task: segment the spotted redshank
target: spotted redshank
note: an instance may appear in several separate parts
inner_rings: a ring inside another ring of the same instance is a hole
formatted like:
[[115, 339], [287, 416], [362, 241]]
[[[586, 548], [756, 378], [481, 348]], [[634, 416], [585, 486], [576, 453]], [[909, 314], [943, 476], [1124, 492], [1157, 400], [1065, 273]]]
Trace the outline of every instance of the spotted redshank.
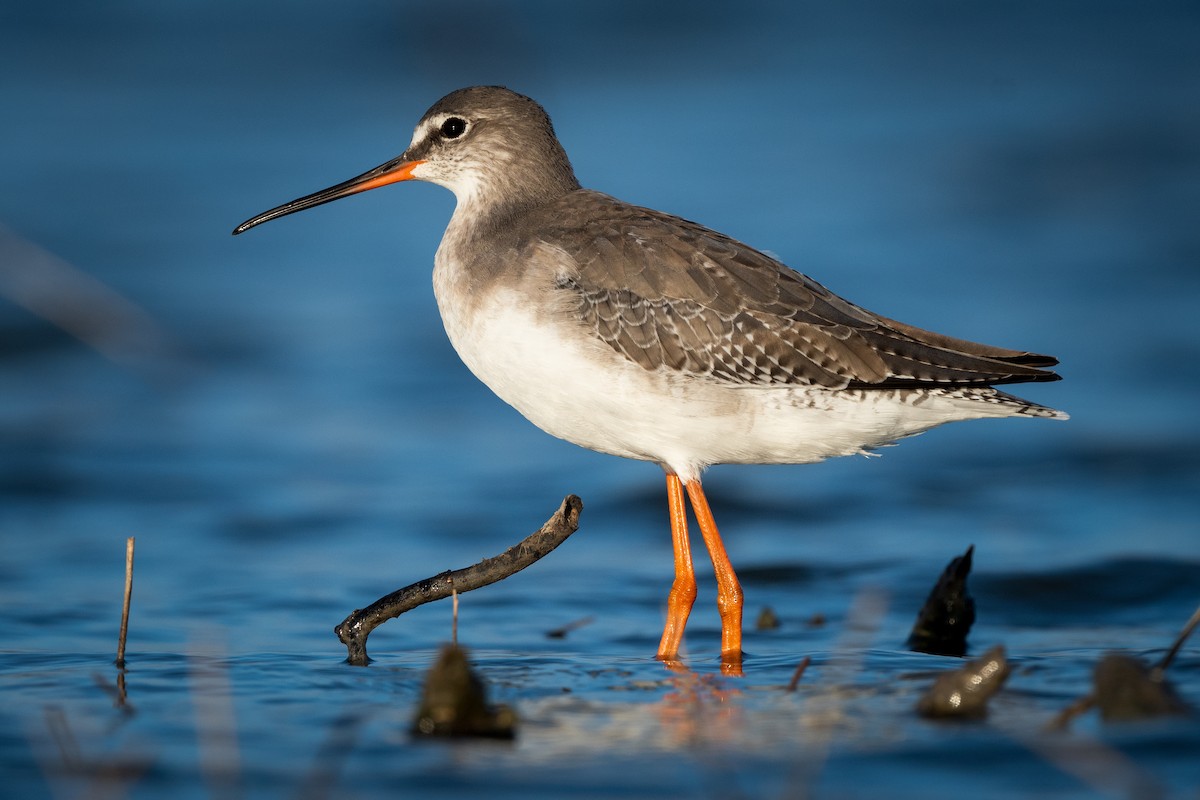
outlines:
[[496, 394], [549, 434], [600, 452], [657, 463], [665, 471], [675, 568], [658, 658], [674, 663], [696, 594], [684, 496], [688, 498], [715, 569], [723, 663], [730, 671], [740, 668], [743, 594], [701, 487], [701, 473], [710, 465], [726, 463], [791, 464], [861, 453], [945, 423], [976, 418], [1022, 416], [1065, 419], [1067, 414], [997, 391], [998, 384], [1057, 380], [1052, 357], [969, 342], [905, 325], [858, 307], [771, 257], [701, 225], [582, 188], [543, 108], [529, 98], [500, 87], [472, 87], [450, 93], [424, 113], [404, 154], [351, 180], [272, 209], [239, 225], [235, 235], [267, 221], [356, 193], [409, 179], [444, 185], [458, 201], [435, 257], [433, 287], [447, 334], [466, 366]]

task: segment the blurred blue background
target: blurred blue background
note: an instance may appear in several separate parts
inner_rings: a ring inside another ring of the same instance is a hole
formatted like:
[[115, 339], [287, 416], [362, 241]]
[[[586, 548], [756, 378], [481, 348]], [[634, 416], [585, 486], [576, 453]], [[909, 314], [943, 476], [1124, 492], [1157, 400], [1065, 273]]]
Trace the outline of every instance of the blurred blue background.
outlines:
[[[204, 625], [226, 632], [230, 653], [340, 654], [328, 629], [348, 611], [399, 585], [497, 553], [536, 527], [569, 491], [584, 497], [583, 530], [528, 577], [468, 601], [461, 632], [480, 647], [546, 648], [539, 631], [602, 607], [587, 639], [557, 644], [567, 652], [652, 654], [670, 577], [670, 548], [660, 470], [579, 450], [535, 430], [473, 379], [446, 343], [430, 290], [432, 259], [454, 199], [439, 187], [404, 184], [287, 218], [233, 239], [229, 230], [255, 213], [357, 174], [400, 153], [424, 109], [455, 87], [503, 83], [545, 105], [584, 185], [704, 223], [770, 252], [860, 305], [924, 328], [1059, 356], [1064, 381], [1014, 391], [1073, 414], [1070, 423], [1014, 421], [944, 427], [869, 460], [847, 459], [815, 467], [712, 469], [706, 486], [752, 604], [766, 597], [796, 618], [844, 609], [856, 585], [875, 582], [919, 605], [927, 576], [972, 542], [981, 573], [1056, 575], [1099, 599], [1081, 618], [1119, 618], [1155, 647], [1191, 612], [1169, 586], [1194, 586], [1200, 560], [1196, 394], [1200, 381], [1200, 8], [1187, 2], [502, 3], [462, 2], [5, 4], [0, 14], [0, 598], [12, 656], [67, 652], [87, 664], [112, 650], [124, 536], [139, 536], [139, 572], [131, 650], [177, 652]], [[445, 638], [445, 611], [418, 611], [405, 631], [419, 650]], [[848, 582], [777, 585], [770, 570], [812, 567], [860, 575]], [[716, 651], [717, 618], [703, 593], [688, 638], [707, 658]], [[1105, 593], [1124, 580], [1138, 580], [1149, 605], [1127, 608]], [[1122, 571], [1130, 562], [1166, 565], [1171, 580]], [[1053, 598], [1029, 613], [1053, 618]], [[253, 638], [231, 633], [265, 619]]]

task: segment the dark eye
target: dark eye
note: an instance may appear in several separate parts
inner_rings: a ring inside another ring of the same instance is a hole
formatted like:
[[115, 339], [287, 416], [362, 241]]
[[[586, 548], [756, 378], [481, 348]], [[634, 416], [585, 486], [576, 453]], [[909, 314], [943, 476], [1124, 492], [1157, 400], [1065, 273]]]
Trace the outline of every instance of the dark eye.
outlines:
[[455, 139], [461, 136], [465, 132], [467, 125], [466, 121], [457, 117], [450, 117], [442, 123], [440, 130], [443, 136], [449, 139]]

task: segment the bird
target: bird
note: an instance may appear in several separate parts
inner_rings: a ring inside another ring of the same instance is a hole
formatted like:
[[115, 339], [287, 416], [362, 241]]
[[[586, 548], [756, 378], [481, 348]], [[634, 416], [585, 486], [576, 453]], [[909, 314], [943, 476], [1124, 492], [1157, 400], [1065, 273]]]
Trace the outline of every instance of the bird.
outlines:
[[759, 250], [697, 223], [583, 188], [545, 110], [536, 101], [503, 86], [473, 86], [449, 93], [424, 112], [403, 154], [349, 180], [273, 208], [240, 224], [234, 236], [270, 220], [393, 183], [416, 180], [446, 187], [457, 201], [434, 258], [433, 290], [447, 336], [467, 368], [503, 400], [548, 434], [595, 451], [658, 464], [665, 473], [674, 567], [657, 659], [678, 667], [685, 628], [697, 594], [688, 527], [689, 503], [713, 566], [721, 631], [721, 669], [741, 675], [743, 592], [702, 487], [702, 472], [716, 464], [798, 464], [863, 453], [955, 420], [1012, 417], [1067, 419], [1066, 413], [1004, 393], [996, 385], [1059, 380], [1054, 357], [971, 342], [922, 329], [867, 311]]

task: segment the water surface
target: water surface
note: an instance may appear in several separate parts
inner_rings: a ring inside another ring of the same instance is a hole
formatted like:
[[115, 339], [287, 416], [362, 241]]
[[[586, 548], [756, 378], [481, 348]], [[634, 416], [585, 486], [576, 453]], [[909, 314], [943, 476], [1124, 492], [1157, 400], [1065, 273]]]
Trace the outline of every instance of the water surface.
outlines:
[[[12, 796], [470, 796], [856, 796], [1185, 794], [1200, 785], [1195, 718], [1114, 727], [1085, 715], [1066, 736], [1043, 733], [1046, 721], [1088, 690], [1092, 666], [1110, 649], [1157, 659], [1200, 599], [1198, 356], [1200, 157], [1200, 15], [1187, 4], [799, 4], [728, 9], [717, 4], [364, 4], [210, 5], [191, 9], [132, 2], [89, 8], [19, 7], [0, 12], [0, 177], [0, 604], [8, 637], [0, 652], [0, 778]], [[721, 677], [711, 580], [703, 573], [681, 674], [652, 660], [671, 574], [662, 479], [658, 468], [585, 452], [540, 433], [474, 381], [445, 341], [430, 290], [431, 259], [453, 203], [437, 186], [396, 186], [279, 221], [234, 240], [228, 231], [254, 213], [356, 174], [401, 152], [421, 112], [448, 90], [475, 83], [504, 83], [545, 103], [585, 185], [701, 221], [771, 252], [864, 307], [954, 335], [1058, 355], [1065, 380], [1019, 392], [1072, 413], [1071, 422], [985, 422], [936, 430], [883, 453], [810, 467], [713, 468], [705, 483], [747, 593], [749, 618], [771, 605], [782, 627], [747, 633], [745, 678]], [[522, 723], [516, 742], [413, 743], [407, 733], [425, 671], [451, 630], [448, 604], [420, 608], [371, 637], [372, 667], [350, 668], [331, 628], [351, 610], [400, 585], [495, 554], [533, 530], [573, 491], [585, 500], [581, 532], [528, 572], [463, 598], [458, 631], [497, 700], [515, 706]], [[911, 711], [921, 691], [956, 660], [905, 652], [907, 629], [945, 562], [976, 545], [974, 654], [1003, 642], [1016, 669], [987, 721], [956, 726], [922, 721]], [[125, 706], [117, 708], [114, 657], [125, 536], [139, 539]], [[1189, 645], [1170, 672], [1182, 696], [1200, 706], [1200, 651]], [[795, 693], [783, 691], [803, 656], [813, 660]], [[588, 616], [593, 622], [558, 640], [545, 632]]]

